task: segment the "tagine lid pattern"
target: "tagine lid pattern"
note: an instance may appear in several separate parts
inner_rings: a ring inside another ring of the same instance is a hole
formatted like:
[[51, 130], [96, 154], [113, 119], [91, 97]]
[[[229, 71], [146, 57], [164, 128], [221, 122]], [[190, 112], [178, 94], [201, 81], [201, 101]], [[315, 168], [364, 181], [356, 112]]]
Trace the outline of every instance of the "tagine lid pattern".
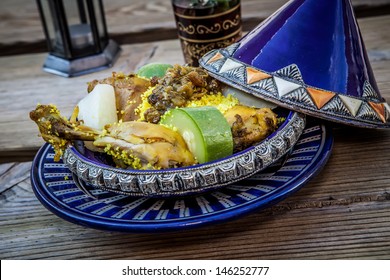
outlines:
[[210, 75], [227, 84], [258, 97], [272, 102], [280, 106], [320, 118], [349, 125], [370, 128], [390, 128], [390, 106], [380, 95], [354, 13], [349, 0], [293, 0], [286, 4], [236, 43], [226, 48], [211, 51], [200, 59], [200, 65], [208, 71]]

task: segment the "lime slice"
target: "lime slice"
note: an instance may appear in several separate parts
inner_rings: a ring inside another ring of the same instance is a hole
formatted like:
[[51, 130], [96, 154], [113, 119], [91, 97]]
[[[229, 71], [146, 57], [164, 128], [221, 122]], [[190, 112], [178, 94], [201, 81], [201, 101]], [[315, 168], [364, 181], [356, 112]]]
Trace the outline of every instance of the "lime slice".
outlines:
[[156, 76], [160, 78], [163, 77], [168, 69], [173, 67], [173, 66], [169, 64], [157, 63], [149, 63], [139, 68], [137, 72], [138, 76], [148, 78], [150, 79]]
[[185, 108], [178, 108], [171, 110], [165, 114], [161, 121], [161, 123], [175, 128], [183, 137], [189, 149], [196, 158], [199, 163], [203, 163], [219, 159], [231, 155], [233, 152], [233, 139], [230, 126], [220, 111], [214, 107], [208, 106], [203, 107]]

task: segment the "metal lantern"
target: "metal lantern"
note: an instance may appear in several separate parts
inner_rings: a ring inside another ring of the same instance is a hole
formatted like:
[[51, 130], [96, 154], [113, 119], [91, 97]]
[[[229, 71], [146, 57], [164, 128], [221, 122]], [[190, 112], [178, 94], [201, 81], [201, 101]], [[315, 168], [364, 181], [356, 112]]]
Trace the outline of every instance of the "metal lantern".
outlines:
[[38, 7], [40, 14], [48, 46], [49, 54], [44, 63], [43, 69], [48, 72], [67, 77], [82, 75], [111, 67], [118, 55], [120, 50], [119, 46], [112, 40], [108, 38], [102, 0], [37, 0]]

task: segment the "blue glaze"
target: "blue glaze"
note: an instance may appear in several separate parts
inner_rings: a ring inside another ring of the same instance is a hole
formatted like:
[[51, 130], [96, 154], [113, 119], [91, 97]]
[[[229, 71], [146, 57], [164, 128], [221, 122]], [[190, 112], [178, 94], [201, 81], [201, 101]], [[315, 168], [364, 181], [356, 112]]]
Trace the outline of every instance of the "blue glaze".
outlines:
[[294, 0], [289, 2], [269, 18], [259, 25], [240, 41], [240, 48], [234, 53], [233, 57], [245, 63], [268, 72], [273, 72], [292, 64], [296, 64], [300, 70], [304, 81], [308, 85], [327, 90], [356, 97], [362, 97], [364, 81], [368, 80], [375, 91], [379, 92], [357, 23], [353, 13], [352, 6], [348, 0]]
[[333, 142], [331, 130], [313, 120], [306, 128], [299, 140], [288, 155], [282, 160], [249, 178], [225, 187], [198, 195], [192, 195], [180, 197], [162, 198], [131, 197], [93, 188], [88, 189], [98, 200], [94, 199], [85, 194], [75, 185], [69, 169], [61, 162], [53, 162], [54, 152], [50, 145], [46, 144], [41, 148], [34, 160], [31, 171], [31, 179], [32, 187], [36, 196], [44, 206], [58, 216], [66, 220], [77, 224], [102, 230], [132, 232], [151, 232], [187, 229], [226, 221], [271, 206], [292, 194], [299, 189], [318, 173], [326, 163], [331, 153]]

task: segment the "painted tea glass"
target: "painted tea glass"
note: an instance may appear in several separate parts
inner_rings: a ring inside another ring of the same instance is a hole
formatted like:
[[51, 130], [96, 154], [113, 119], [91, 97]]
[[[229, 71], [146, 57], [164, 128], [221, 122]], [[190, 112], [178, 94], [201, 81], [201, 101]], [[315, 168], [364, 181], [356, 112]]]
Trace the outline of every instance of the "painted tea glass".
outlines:
[[241, 36], [241, 11], [240, 0], [172, 0], [172, 3], [179, 36], [186, 64], [193, 66], [199, 66], [198, 59], [211, 50], [226, 47], [237, 41]]

